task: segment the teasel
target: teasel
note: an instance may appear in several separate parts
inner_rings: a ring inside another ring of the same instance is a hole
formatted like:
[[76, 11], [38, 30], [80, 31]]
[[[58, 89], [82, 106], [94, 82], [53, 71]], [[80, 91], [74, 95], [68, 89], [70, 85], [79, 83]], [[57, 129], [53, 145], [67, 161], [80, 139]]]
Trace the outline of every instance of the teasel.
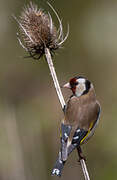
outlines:
[[15, 16], [13, 16], [19, 25], [20, 33], [17, 33], [17, 37], [20, 44], [30, 55], [29, 57], [31, 57], [34, 59], [40, 59], [45, 53], [45, 48], [48, 48], [51, 54], [56, 50], [59, 48], [60, 48], [67, 38], [69, 34], [69, 27], [68, 25], [68, 30], [64, 38], [63, 35], [63, 28], [62, 23], [57, 13], [50, 3], [48, 2], [47, 1], [48, 4], [54, 12], [58, 20], [59, 24], [59, 28], [57, 29], [53, 22], [52, 18], [49, 12], [47, 13], [45, 13], [42, 9], [38, 9], [38, 6], [35, 4], [31, 2], [30, 1], [29, 5], [25, 6], [18, 20]]

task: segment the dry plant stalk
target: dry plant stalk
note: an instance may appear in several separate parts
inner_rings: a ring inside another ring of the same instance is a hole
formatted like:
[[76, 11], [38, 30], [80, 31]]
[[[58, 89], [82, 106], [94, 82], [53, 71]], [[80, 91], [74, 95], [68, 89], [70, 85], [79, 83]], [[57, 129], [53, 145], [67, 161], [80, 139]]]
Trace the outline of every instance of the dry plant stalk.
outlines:
[[[33, 59], [37, 59], [37, 60], [44, 55], [45, 55], [51, 74], [54, 84], [59, 100], [63, 110], [64, 112], [65, 103], [57, 77], [53, 63], [52, 59], [51, 54], [63, 44], [67, 38], [69, 34], [69, 27], [68, 25], [68, 30], [65, 37], [63, 37], [63, 30], [62, 23], [57, 13], [53, 7], [48, 3], [48, 4], [54, 12], [57, 18], [59, 23], [59, 26], [58, 31], [54, 24], [51, 16], [49, 12], [48, 13], [48, 14], [43, 11], [42, 9], [38, 9], [37, 5], [36, 5], [31, 2], [28, 6], [24, 8], [19, 20], [14, 16], [15, 19], [19, 25], [20, 30], [20, 34], [17, 33], [17, 37], [20, 44], [29, 54]], [[84, 159], [81, 159], [80, 161], [83, 172], [85, 179], [86, 180], [90, 180], [87, 168]]]

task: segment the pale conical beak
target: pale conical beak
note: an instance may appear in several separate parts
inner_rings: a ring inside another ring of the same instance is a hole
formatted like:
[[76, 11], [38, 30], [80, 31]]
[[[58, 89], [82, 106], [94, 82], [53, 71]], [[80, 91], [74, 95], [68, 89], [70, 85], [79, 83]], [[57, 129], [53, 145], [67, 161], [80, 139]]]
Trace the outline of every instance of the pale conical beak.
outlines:
[[70, 90], [71, 87], [69, 82], [67, 83], [64, 85], [63, 84], [63, 88], [69, 88]]

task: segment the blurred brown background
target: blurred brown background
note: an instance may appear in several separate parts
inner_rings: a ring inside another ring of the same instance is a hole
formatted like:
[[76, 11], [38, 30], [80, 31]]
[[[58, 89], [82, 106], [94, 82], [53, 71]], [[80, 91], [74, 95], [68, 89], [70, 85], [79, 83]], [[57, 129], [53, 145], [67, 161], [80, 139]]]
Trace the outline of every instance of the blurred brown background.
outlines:
[[[16, 33], [18, 29], [17, 23], [12, 17], [12, 13], [19, 17], [22, 7], [30, 1], [19, 0], [1, 0], [0, 3], [0, 180], [48, 180], [59, 179], [56, 177], [51, 177], [50, 174], [58, 153], [59, 145], [59, 134], [60, 120], [63, 116], [60, 105], [57, 98], [46, 62], [43, 57], [39, 62], [23, 58], [26, 54], [16, 39]], [[83, 148], [85, 154], [87, 158], [87, 163], [91, 179], [96, 180], [113, 180], [117, 179], [117, 1], [97, 0], [75, 0], [69, 1], [67, 0], [51, 1], [50, 2], [55, 8], [63, 20], [65, 33], [66, 31], [67, 22], [69, 22], [70, 28], [70, 34], [67, 40], [64, 44], [64, 48], [57, 51], [54, 57], [54, 62], [58, 76], [61, 85], [68, 81], [72, 77], [76, 75], [83, 75], [92, 81], [95, 86], [97, 97], [102, 106], [101, 119], [95, 135]], [[78, 161], [77, 153], [74, 151], [65, 166], [61, 180], [84, 180]], [[55, 22], [57, 21], [55, 16], [44, 0], [34, 0], [38, 5], [51, 13]], [[64, 90], [64, 95], [66, 99], [70, 93]]]

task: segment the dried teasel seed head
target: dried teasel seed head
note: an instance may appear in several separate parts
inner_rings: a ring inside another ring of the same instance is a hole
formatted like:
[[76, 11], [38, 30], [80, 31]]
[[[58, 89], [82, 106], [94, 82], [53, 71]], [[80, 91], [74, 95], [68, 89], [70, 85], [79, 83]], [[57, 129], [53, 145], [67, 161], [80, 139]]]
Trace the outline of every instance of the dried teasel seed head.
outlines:
[[[19, 20], [15, 17], [14, 17], [17, 22], [18, 22], [20, 29], [20, 34], [21, 38], [20, 38], [18, 33], [17, 32], [17, 37], [21, 46], [30, 54], [30, 57], [32, 57], [35, 59], [39, 59], [45, 52], [45, 48], [47, 48], [52, 52], [60, 47], [65, 40], [67, 39], [69, 33], [69, 29], [66, 35], [63, 40], [63, 29], [61, 21], [58, 15], [52, 6], [48, 3], [56, 15], [58, 19], [59, 23], [59, 29], [57, 30], [52, 20], [50, 13], [45, 13], [42, 9], [38, 9], [37, 5], [31, 2], [23, 10], [20, 17], [19, 16]], [[23, 43], [22, 44], [21, 37], [23, 41]]]

